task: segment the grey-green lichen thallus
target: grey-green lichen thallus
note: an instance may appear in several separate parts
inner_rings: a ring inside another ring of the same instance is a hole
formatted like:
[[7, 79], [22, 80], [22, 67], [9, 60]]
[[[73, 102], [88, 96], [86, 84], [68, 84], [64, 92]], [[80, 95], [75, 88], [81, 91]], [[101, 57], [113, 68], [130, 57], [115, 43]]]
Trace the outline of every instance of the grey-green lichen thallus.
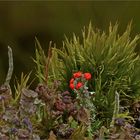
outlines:
[[8, 45], [8, 52], [9, 64], [9, 68], [7, 74], [6, 79], [4, 83], [4, 85], [3, 83], [0, 87], [0, 107], [1, 107], [3, 111], [5, 111], [5, 107], [9, 104], [11, 99], [12, 99], [12, 95], [11, 91], [10, 84], [9, 85], [13, 72], [13, 57], [12, 50]]

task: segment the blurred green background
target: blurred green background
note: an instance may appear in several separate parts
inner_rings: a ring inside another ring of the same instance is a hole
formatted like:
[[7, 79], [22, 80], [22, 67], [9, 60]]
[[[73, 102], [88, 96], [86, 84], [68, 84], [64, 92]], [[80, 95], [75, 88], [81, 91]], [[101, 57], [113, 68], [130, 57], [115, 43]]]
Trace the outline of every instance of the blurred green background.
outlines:
[[[67, 37], [72, 37], [73, 32], [80, 36], [83, 26], [88, 25], [91, 20], [94, 26], [104, 30], [108, 30], [109, 22], [116, 23], [117, 20], [119, 24], [120, 34], [124, 31], [128, 23], [133, 19], [133, 26], [132, 37], [135, 35], [140, 33], [140, 1], [134, 1], [136, 2], [130, 1], [51, 1], [20, 1], [12, 2], [8, 1], [6, 2], [2, 1], [4, 2], [0, 2], [0, 84], [4, 82], [8, 68], [7, 47], [9, 45], [12, 47], [14, 55], [14, 71], [13, 80], [15, 76], [20, 77], [21, 72], [28, 73], [33, 69], [32, 77], [35, 77], [34, 73], [35, 65], [32, 59], [34, 57], [35, 47], [35, 35], [42, 45], [43, 48], [47, 51], [48, 44], [51, 40], [56, 43], [57, 47], [62, 47], [62, 40], [64, 40], [64, 35], [69, 36]], [[136, 50], [139, 52], [139, 43]]]

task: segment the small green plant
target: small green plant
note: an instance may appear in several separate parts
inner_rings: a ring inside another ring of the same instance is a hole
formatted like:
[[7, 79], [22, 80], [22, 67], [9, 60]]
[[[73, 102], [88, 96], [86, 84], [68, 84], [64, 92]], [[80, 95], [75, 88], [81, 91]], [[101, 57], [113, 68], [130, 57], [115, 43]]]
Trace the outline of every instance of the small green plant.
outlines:
[[15, 140], [20, 139], [38, 140], [42, 139], [46, 140], [67, 139], [73, 140], [112, 139], [112, 140], [119, 139], [139, 139], [140, 135], [140, 119], [139, 121], [140, 115], [140, 80], [139, 76], [140, 68], [140, 57], [134, 52], [136, 44], [139, 39], [139, 35], [132, 39], [130, 38], [131, 24], [129, 24], [125, 32], [121, 35], [118, 34], [118, 25], [110, 25], [109, 32], [102, 32], [98, 29], [94, 29], [90, 23], [89, 26], [82, 31], [83, 38], [79, 39], [75, 34], [71, 40], [65, 38], [62, 49], [52, 48], [50, 43], [47, 56], [45, 53], [37, 39], [36, 40], [36, 52], [35, 50], [36, 57], [34, 61], [36, 64], [36, 76], [39, 82], [36, 88], [31, 90], [29, 80], [31, 74], [25, 75], [22, 72], [20, 81], [16, 79], [15, 92], [12, 91], [9, 84], [13, 71], [13, 62], [12, 49], [8, 46], [9, 68], [5, 82], [0, 87], [0, 139], [4, 140], [5, 139]]
[[15, 89], [15, 93], [14, 98], [15, 96], [14, 103], [17, 103], [19, 101], [21, 94], [20, 94], [23, 88], [29, 88], [31, 84], [30, 82], [30, 84], [28, 83], [30, 76], [30, 72], [28, 75], [24, 75], [22, 72], [20, 81], [16, 80]]
[[50, 74], [51, 76], [55, 75], [54, 79], [60, 79], [63, 85], [62, 89], [68, 89], [69, 85], [68, 84], [72, 74], [76, 71], [86, 71], [90, 72], [93, 76], [89, 84], [89, 90], [94, 91], [96, 94], [94, 104], [97, 108], [98, 116], [102, 121], [104, 117], [103, 124], [109, 126], [113, 115], [114, 110], [115, 92], [117, 91], [120, 96], [120, 100], [128, 97], [135, 98], [139, 96], [140, 90], [139, 92], [140, 86], [140, 80], [138, 74], [140, 64], [140, 60], [139, 56], [135, 52], [135, 48], [136, 44], [139, 39], [139, 34], [133, 39], [130, 38], [131, 24], [128, 25], [126, 31], [121, 35], [118, 34], [118, 27], [117, 23], [115, 26], [110, 25], [108, 33], [93, 29], [90, 22], [88, 29], [84, 28], [83, 33], [82, 31], [83, 37], [81, 41], [80, 41], [79, 37], [73, 36], [72, 40], [65, 39], [62, 49], [52, 48], [52, 57], [50, 61]]

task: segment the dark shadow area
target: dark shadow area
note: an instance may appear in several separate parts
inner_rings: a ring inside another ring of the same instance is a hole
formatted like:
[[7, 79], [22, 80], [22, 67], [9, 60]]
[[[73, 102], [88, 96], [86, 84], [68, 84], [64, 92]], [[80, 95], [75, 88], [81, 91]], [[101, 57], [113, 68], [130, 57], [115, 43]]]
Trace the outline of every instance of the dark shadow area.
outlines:
[[[91, 20], [92, 24], [100, 29], [106, 30], [111, 21], [115, 25], [116, 21], [120, 24], [119, 28], [121, 34], [125, 29], [127, 24], [133, 19], [133, 26], [132, 37], [140, 32], [140, 13], [139, 15], [140, 7], [140, 1], [131, 2], [133, 1], [122, 1], [124, 2], [118, 1], [88, 1], [90, 2], [82, 1], [52, 1], [54, 2], [44, 1], [41, 2], [37, 1], [29, 1], [13, 2], [7, 1], [8, 2], [4, 2], [0, 2], [0, 61], [0, 84], [4, 81], [7, 72], [8, 66], [7, 46], [9, 45], [12, 47], [14, 55], [14, 69], [13, 82], [15, 77], [16, 76], [20, 78], [21, 72], [28, 73], [32, 70], [32, 78], [34, 78], [35, 69], [35, 65], [32, 59], [34, 57], [35, 47], [35, 36], [37, 37], [45, 51], [47, 51], [48, 45], [51, 40], [55, 43], [57, 47], [62, 47], [62, 40], [64, 40], [64, 36], [65, 34], [68, 38], [73, 36], [71, 34], [75, 33], [79, 36], [81, 36], [81, 31], [83, 27], [88, 25]], [[140, 51], [139, 47], [138, 45], [136, 51], [138, 52]]]

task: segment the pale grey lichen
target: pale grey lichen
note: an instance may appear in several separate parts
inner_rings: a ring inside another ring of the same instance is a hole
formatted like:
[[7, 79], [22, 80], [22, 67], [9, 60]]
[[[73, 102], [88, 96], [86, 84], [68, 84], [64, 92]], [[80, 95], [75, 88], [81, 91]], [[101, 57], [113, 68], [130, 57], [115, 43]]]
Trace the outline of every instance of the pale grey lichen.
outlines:
[[11, 47], [8, 46], [8, 51], [9, 63], [9, 67], [6, 78], [4, 85], [9, 85], [13, 72], [13, 56]]

